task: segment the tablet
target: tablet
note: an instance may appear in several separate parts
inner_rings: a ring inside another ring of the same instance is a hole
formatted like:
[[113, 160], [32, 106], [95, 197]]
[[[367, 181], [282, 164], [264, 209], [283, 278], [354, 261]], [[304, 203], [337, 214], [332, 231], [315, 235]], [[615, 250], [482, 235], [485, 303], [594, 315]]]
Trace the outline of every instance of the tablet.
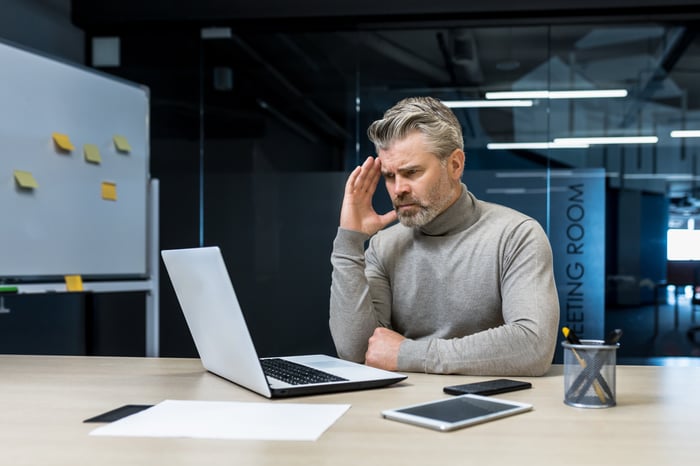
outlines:
[[532, 410], [532, 405], [473, 394], [467, 394], [449, 398], [418, 404], [396, 409], [386, 410], [381, 413], [384, 418], [416, 425], [442, 431], [449, 431]]

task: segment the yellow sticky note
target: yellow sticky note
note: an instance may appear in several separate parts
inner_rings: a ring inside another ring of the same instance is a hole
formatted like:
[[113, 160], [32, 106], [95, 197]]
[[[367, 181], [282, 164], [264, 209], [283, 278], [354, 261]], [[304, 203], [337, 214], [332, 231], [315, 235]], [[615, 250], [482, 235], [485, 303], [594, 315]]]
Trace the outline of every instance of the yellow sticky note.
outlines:
[[64, 278], [66, 285], [66, 289], [70, 292], [83, 291], [83, 286], [82, 277], [79, 275], [66, 275]]
[[130, 152], [131, 148], [129, 143], [125, 136], [118, 135], [114, 135], [113, 138], [114, 143], [117, 150], [121, 152]]
[[110, 182], [102, 182], [101, 190], [103, 199], [117, 201], [117, 196], [116, 183]]
[[61, 149], [65, 151], [70, 151], [74, 150], [74, 147], [70, 140], [69, 136], [64, 134], [54, 132], [52, 135], [53, 140], [57, 146]]
[[27, 189], [31, 189], [38, 188], [38, 184], [32, 173], [27, 171], [18, 170], [14, 170], [14, 177], [18, 185], [22, 188]]
[[84, 150], [84, 156], [86, 161], [97, 164], [101, 164], [101, 157], [99, 149], [96, 145], [92, 144], [85, 144], [83, 148]]

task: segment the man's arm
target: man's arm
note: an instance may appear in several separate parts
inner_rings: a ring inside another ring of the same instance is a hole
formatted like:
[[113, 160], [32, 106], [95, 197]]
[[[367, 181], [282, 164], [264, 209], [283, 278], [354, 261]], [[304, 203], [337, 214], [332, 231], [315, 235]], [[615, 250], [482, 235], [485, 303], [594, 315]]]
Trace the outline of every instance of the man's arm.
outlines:
[[555, 347], [559, 317], [559, 303], [553, 276], [552, 255], [550, 246], [545, 234], [537, 224], [534, 228], [519, 229], [510, 240], [508, 250], [503, 259], [503, 273], [501, 283], [503, 325], [460, 338], [448, 339], [405, 340], [400, 346], [398, 370], [437, 373], [458, 373], [468, 375], [518, 376], [532, 376], [543, 375], [550, 367]]
[[367, 238], [366, 234], [339, 228], [333, 246], [331, 261], [333, 267], [330, 297], [330, 318], [329, 322], [331, 334], [338, 354], [341, 358], [363, 363], [368, 339], [377, 325], [377, 319], [374, 315], [368, 282], [365, 276], [364, 242]]
[[370, 237], [390, 223], [396, 220], [396, 213], [392, 211], [382, 215], [377, 214], [372, 205], [372, 199], [381, 175], [381, 164], [378, 158], [368, 157], [362, 166], [358, 166], [350, 175], [346, 183], [340, 219], [340, 227], [334, 241], [331, 261], [333, 268], [331, 289], [329, 326], [338, 354], [341, 358], [364, 363], [368, 339], [383, 319], [377, 316], [370, 289], [370, 285], [365, 273], [364, 243]]

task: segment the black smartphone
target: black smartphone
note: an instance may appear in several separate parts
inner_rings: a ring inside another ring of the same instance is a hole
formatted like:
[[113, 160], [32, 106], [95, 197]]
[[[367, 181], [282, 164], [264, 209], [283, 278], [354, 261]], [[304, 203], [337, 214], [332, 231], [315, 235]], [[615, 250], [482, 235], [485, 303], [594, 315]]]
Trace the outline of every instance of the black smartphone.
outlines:
[[525, 389], [531, 388], [532, 384], [528, 382], [506, 379], [495, 379], [491, 380], [443, 387], [443, 391], [448, 394], [457, 395], [470, 394], [489, 395]]

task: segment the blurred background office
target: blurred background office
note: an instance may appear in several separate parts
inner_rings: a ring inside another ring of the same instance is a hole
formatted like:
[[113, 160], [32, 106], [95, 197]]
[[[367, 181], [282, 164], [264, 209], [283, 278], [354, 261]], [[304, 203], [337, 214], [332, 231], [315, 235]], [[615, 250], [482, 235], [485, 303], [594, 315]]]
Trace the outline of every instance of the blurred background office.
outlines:
[[[523, 2], [495, 0], [486, 3], [445, 0], [426, 2], [231, 0], [148, 2], [132, 0], [0, 0], [0, 39], [150, 87], [150, 172], [160, 183], [160, 248], [220, 245], [261, 356], [275, 353], [334, 352], [327, 325], [330, 278], [329, 259], [346, 173], [373, 151], [365, 136], [366, 126], [397, 100], [412, 95], [431, 95], [450, 102], [464, 127], [467, 162], [464, 181], [479, 197], [523, 210], [543, 223], [553, 244], [563, 323], [578, 329], [585, 338], [599, 338], [614, 327], [625, 331], [618, 357], [628, 363], [697, 365], [700, 348], [696, 325], [700, 233], [700, 2], [676, 0], [584, 0]], [[95, 295], [10, 296], [13, 312], [0, 315], [1, 353], [144, 355], [143, 299], [136, 292]], [[162, 273], [160, 287], [160, 355], [197, 356], [167, 276]], [[388, 208], [388, 201], [379, 199], [378, 208]]]

